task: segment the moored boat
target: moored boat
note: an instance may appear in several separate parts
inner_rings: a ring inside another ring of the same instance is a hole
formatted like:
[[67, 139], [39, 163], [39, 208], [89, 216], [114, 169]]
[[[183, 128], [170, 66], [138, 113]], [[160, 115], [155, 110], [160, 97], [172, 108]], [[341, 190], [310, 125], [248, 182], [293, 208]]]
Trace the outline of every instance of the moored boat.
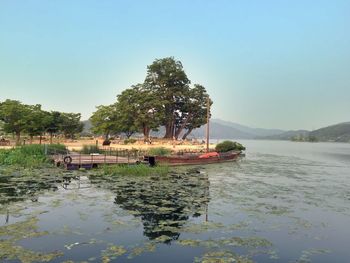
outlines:
[[154, 164], [164, 164], [172, 166], [185, 165], [196, 165], [209, 164], [225, 162], [232, 161], [238, 158], [241, 153], [240, 151], [231, 151], [223, 153], [214, 152], [210, 152], [203, 154], [186, 154], [182, 155], [164, 156], [145, 156], [145, 161], [149, 161], [152, 160]]

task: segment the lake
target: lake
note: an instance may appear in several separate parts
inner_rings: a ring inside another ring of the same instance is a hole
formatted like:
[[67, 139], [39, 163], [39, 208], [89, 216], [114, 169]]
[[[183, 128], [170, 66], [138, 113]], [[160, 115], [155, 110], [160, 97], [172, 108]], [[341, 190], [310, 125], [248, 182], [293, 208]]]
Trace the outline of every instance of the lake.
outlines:
[[98, 176], [95, 171], [78, 172], [58, 171], [53, 168], [33, 172], [23, 171], [12, 171], [4, 167], [0, 167], [0, 261], [5, 262], [206, 262], [349, 262], [350, 254], [350, 144], [239, 140], [247, 147], [246, 156], [236, 162], [203, 166], [184, 167], [173, 171], [168, 176], [113, 176]]

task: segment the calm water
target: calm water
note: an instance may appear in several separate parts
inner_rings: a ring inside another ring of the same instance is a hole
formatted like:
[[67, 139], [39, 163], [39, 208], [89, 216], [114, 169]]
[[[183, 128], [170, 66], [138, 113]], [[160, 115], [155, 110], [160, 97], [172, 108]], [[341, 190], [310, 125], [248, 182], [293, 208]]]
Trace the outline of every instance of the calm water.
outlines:
[[53, 170], [38, 171], [36, 175], [19, 176], [19, 172], [0, 171], [0, 260], [6, 262], [38, 262], [43, 261], [66, 262], [219, 262], [350, 262], [350, 144], [277, 142], [273, 141], [240, 141], [248, 148], [246, 157], [237, 162], [200, 167], [183, 168], [164, 177], [100, 177], [91, 172], [64, 173]]

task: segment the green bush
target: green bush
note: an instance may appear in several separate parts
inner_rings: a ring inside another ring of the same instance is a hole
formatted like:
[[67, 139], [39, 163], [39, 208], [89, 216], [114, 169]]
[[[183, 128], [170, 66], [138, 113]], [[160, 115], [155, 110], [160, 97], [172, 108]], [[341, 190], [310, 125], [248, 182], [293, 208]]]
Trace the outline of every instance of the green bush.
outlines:
[[226, 152], [235, 150], [237, 151], [241, 151], [246, 149], [243, 145], [237, 142], [229, 141], [224, 141], [216, 145], [215, 150], [218, 152]]
[[166, 156], [171, 154], [171, 150], [167, 148], [163, 147], [158, 147], [156, 148], [151, 148], [148, 153], [150, 154], [148, 155], [161, 156]]
[[128, 138], [130, 139], [125, 139], [124, 142], [124, 144], [132, 144], [136, 143], [137, 140], [133, 138]]
[[102, 153], [103, 151], [98, 146], [94, 145], [83, 145], [82, 150], [81, 148], [80, 153], [85, 154], [98, 153]]

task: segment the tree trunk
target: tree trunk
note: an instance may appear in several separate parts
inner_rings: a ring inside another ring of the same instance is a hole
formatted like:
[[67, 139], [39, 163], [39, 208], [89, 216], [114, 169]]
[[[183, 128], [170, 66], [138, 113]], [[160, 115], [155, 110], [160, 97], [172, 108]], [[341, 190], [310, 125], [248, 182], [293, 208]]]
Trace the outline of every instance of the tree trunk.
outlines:
[[42, 142], [42, 135], [40, 135], [39, 138], [39, 143], [41, 146]]
[[177, 140], [183, 130], [184, 129], [191, 118], [192, 114], [188, 114], [188, 115], [184, 121], [181, 125], [176, 131], [174, 137], [175, 135], [175, 137]]
[[108, 140], [109, 138], [109, 130], [105, 135], [105, 140]]
[[150, 128], [145, 125], [143, 125], [143, 131], [144, 137], [144, 141], [148, 141], [149, 140]]
[[183, 136], [182, 138], [184, 141], [191, 132], [192, 132], [193, 128], [191, 128], [187, 130]]
[[34, 143], [33, 142], [33, 135], [30, 135], [30, 144]]
[[166, 132], [164, 138], [167, 139], [172, 138], [172, 124], [171, 126], [172, 122], [170, 121], [166, 124], [165, 129], [166, 127]]
[[53, 142], [53, 134], [54, 133], [50, 132], [50, 144], [54, 143]]
[[20, 131], [16, 131], [16, 145], [20, 145], [21, 144], [20, 139]]

